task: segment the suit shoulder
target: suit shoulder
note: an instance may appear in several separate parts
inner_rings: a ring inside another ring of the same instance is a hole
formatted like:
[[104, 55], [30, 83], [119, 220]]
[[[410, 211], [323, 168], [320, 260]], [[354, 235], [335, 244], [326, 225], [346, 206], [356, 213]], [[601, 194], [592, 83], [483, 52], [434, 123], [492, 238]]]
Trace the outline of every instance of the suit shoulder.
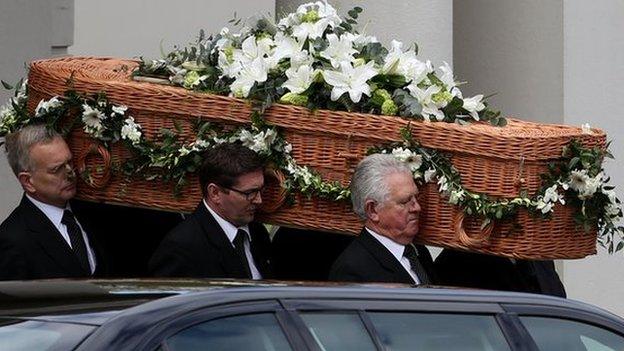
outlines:
[[7, 239], [19, 239], [23, 237], [23, 234], [26, 230], [26, 225], [24, 219], [24, 214], [22, 209], [19, 206], [12, 211], [12, 212], [0, 225], [0, 238]]

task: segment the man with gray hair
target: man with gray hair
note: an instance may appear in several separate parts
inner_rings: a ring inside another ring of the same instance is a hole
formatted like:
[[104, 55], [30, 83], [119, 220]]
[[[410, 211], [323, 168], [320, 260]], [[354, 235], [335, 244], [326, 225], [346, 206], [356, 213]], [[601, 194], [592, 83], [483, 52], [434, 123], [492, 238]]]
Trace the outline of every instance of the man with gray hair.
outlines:
[[62, 137], [42, 124], [33, 124], [6, 136], [5, 145], [8, 161], [24, 191], [20, 204], [0, 226], [0, 280], [7, 280], [68, 277], [91, 277], [102, 261], [96, 255], [93, 238], [88, 235], [89, 231], [84, 229], [85, 221], [78, 221], [72, 211], [69, 201], [76, 193], [76, 179], [70, 150]]
[[417, 200], [418, 191], [411, 172], [407, 166], [391, 155], [383, 154], [374, 154], [366, 157], [359, 163], [351, 180], [351, 196], [354, 210], [364, 222], [364, 227], [359, 235], [334, 262], [329, 275], [330, 280], [340, 281], [405, 283], [410, 284], [430, 284], [435, 282], [432, 259], [426, 247], [413, 245], [413, 241], [419, 230], [419, 217], [421, 209]]

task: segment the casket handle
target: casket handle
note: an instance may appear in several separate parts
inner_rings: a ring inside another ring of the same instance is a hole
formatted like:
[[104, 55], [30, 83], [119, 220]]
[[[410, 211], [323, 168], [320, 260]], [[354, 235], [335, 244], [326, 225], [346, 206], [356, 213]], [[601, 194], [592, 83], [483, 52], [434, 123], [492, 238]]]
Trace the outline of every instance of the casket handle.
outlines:
[[454, 221], [454, 227], [457, 238], [462, 244], [468, 247], [481, 247], [485, 246], [489, 243], [489, 239], [492, 233], [494, 228], [494, 224], [490, 223], [484, 227], [478, 235], [472, 237], [467, 234], [464, 228], [464, 224], [465, 214], [463, 211], [458, 211], [455, 216]]
[[287, 197], [287, 190], [284, 184], [286, 179], [284, 175], [280, 170], [270, 167], [269, 167], [264, 171], [265, 178], [273, 178], [277, 181], [279, 188], [277, 195], [273, 201], [269, 202], [263, 202], [259, 209], [261, 212], [269, 214], [274, 212], [278, 210], [286, 201]]
[[93, 177], [95, 176], [82, 177], [86, 184], [93, 188], [98, 189], [104, 188], [110, 180], [111, 174], [111, 163], [112, 165], [111, 156], [109, 150], [101, 144], [97, 143], [91, 143], [85, 151], [79, 155], [76, 161], [77, 165], [77, 169], [80, 175], [86, 175], [86, 160], [91, 155], [99, 155], [102, 159], [103, 163], [101, 176]]

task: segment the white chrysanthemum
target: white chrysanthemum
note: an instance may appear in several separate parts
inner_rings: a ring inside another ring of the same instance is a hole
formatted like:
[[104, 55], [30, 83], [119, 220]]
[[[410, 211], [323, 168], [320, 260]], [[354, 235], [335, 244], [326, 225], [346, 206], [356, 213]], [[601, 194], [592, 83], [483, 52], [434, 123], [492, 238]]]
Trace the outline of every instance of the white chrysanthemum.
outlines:
[[82, 120], [86, 127], [92, 130], [96, 131], [100, 131], [102, 128], [102, 120], [107, 117], [99, 110], [93, 108], [87, 104], [82, 104], [83, 111], [82, 116]]
[[600, 189], [603, 184], [603, 173], [600, 173], [594, 177], [589, 177], [586, 182], [584, 189], [580, 190], [578, 195], [579, 199], [585, 200], [593, 197], [596, 192]]
[[133, 117], [130, 116], [124, 120], [124, 124], [121, 129], [121, 135], [122, 139], [130, 140], [134, 145], [140, 142], [141, 135], [142, 135], [141, 131], [141, 127], [137, 124], [135, 122]]
[[580, 193], [584, 191], [590, 176], [587, 175], [587, 170], [583, 169], [584, 170], [572, 170], [570, 173], [570, 178], [567, 184], [570, 188]]

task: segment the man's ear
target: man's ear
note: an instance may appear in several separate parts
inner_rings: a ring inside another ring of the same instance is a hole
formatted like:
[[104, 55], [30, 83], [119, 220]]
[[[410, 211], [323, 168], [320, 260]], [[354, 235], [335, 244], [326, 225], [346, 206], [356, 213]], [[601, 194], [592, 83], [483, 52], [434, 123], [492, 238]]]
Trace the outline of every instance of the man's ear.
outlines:
[[220, 201], [221, 193], [217, 185], [211, 183], [206, 186], [206, 198], [213, 203], [219, 203]]
[[30, 173], [31, 172], [24, 171], [19, 173], [18, 174], [17, 178], [25, 192], [29, 194], [32, 194], [36, 192], [36, 190], [32, 183], [32, 177]]
[[365, 209], [366, 217], [369, 220], [376, 223], [379, 219], [379, 215], [377, 209], [377, 204], [375, 201], [368, 199], [370, 200], [366, 200], [364, 208]]

